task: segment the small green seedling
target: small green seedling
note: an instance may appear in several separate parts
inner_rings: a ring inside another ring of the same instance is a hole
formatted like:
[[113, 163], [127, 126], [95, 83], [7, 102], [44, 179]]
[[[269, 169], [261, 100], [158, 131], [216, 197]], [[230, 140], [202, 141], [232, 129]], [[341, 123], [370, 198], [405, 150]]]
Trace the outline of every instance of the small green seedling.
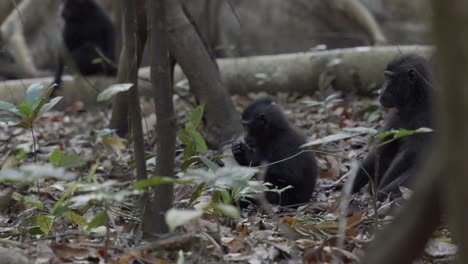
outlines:
[[5, 101], [0, 101], [0, 110], [8, 112], [13, 115], [9, 117], [0, 118], [0, 121], [4, 122], [8, 124], [12, 122], [15, 123], [11, 126], [30, 129], [32, 135], [33, 141], [34, 156], [36, 160], [36, 141], [33, 128], [35, 123], [42, 115], [50, 110], [60, 101], [62, 97], [56, 97], [46, 103], [53, 92], [54, 86], [50, 86], [44, 93], [44, 86], [40, 83], [34, 83], [27, 88], [25, 100], [16, 105]]

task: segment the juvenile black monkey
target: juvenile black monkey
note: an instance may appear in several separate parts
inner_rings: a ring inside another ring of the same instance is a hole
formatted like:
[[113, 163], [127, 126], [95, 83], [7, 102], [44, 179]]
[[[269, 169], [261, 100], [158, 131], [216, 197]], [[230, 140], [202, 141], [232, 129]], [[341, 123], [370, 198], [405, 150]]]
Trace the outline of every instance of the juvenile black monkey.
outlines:
[[[379, 101], [383, 107], [391, 108], [380, 132], [388, 131], [394, 129], [400, 129], [415, 130], [422, 127], [429, 128], [433, 127], [431, 74], [428, 63], [424, 58], [414, 55], [405, 55], [389, 63], [384, 72], [385, 80], [379, 95]], [[387, 194], [399, 192], [399, 186], [407, 186], [419, 172], [421, 160], [431, 144], [432, 133], [422, 133], [404, 137], [383, 145], [370, 152], [362, 163], [362, 167], [358, 172], [352, 191], [357, 192], [369, 181], [369, 176], [363, 171], [365, 170], [373, 180], [376, 180], [379, 191], [379, 200], [385, 198]]]
[[[116, 70], [115, 63], [116, 59], [115, 52], [115, 32], [113, 24], [109, 17], [105, 12], [97, 3], [92, 0], [62, 0], [61, 13], [64, 20], [64, 29], [62, 35], [65, 47], [74, 64], [82, 75], [92, 75], [97, 74], [116, 75]], [[59, 60], [54, 82], [60, 86], [64, 65], [64, 59], [62, 55], [59, 55]]]
[[308, 202], [315, 187], [318, 174], [317, 164], [314, 155], [309, 152], [305, 152], [293, 157], [301, 151], [300, 146], [306, 142], [303, 136], [296, 131], [290, 124], [280, 108], [274, 103], [270, 97], [265, 97], [255, 101], [246, 108], [242, 114], [242, 124], [244, 127], [244, 141], [236, 142], [232, 144], [232, 152], [236, 160], [240, 165], [247, 166], [258, 166], [261, 162], [272, 163], [291, 157], [290, 159], [277, 163], [268, 166], [265, 175], [265, 181], [280, 189], [290, 185], [294, 187], [282, 193], [280, 198], [278, 194], [271, 192], [266, 192], [266, 198], [271, 204], [292, 205]]

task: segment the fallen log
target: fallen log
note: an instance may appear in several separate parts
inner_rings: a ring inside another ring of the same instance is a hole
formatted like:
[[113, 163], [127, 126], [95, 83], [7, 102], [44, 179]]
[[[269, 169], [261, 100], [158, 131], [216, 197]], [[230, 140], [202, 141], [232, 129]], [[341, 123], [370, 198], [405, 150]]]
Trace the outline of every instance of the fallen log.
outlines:
[[[371, 89], [379, 85], [383, 79], [383, 71], [387, 63], [394, 58], [403, 54], [414, 53], [427, 57], [431, 55], [432, 48], [428, 46], [388, 46], [386, 47], [360, 47], [322, 51], [239, 58], [217, 59], [223, 82], [232, 94], [245, 94], [251, 92], [259, 92], [263, 91], [273, 94], [280, 92], [296, 92], [302, 94], [313, 94], [319, 87], [319, 79], [321, 74], [325, 73], [334, 76], [333, 89], [348, 93], [356, 93], [369, 96]], [[67, 105], [72, 102], [80, 100], [90, 105], [96, 105], [96, 97], [98, 93], [116, 82], [115, 79], [104, 76], [82, 77], [64, 76], [59, 95], [65, 95], [62, 105]], [[40, 78], [4, 81], [0, 83], [0, 100], [17, 103], [24, 98], [24, 91], [31, 83], [40, 82], [46, 84], [52, 83], [53, 77], [48, 78]], [[139, 87], [141, 95], [150, 95], [151, 91], [149, 80], [149, 67], [139, 69]], [[176, 67], [174, 78], [176, 82], [185, 78], [180, 68]]]

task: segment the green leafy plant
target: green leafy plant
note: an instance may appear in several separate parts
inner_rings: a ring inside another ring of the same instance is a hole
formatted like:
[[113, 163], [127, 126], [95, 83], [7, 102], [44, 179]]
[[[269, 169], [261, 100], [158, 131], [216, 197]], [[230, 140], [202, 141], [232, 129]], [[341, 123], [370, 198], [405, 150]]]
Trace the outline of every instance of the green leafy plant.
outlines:
[[[44, 211], [46, 208], [42, 202], [34, 197], [14, 192], [11, 197], [18, 202], [35, 207], [42, 212], [40, 214], [28, 217], [27, 217], [20, 223], [20, 227], [27, 230], [30, 234], [48, 234], [56, 217], [62, 215], [70, 219], [75, 223], [79, 222], [80, 216], [68, 210], [58, 210], [58, 209], [68, 195], [73, 191], [75, 187], [70, 187], [53, 207], [50, 211]], [[0, 173], [0, 183], [7, 182], [16, 182], [26, 183], [47, 178], [53, 178], [61, 180], [70, 180], [75, 179], [76, 174], [67, 171], [63, 168], [58, 168], [54, 167], [49, 164], [40, 165], [34, 164], [29, 165], [24, 165], [14, 169], [3, 169]]]
[[[259, 193], [267, 190], [267, 187], [261, 182], [252, 180], [253, 176], [259, 171], [255, 168], [236, 166], [228, 166], [213, 170], [208, 170], [202, 169], [190, 170], [185, 173], [184, 178], [190, 178], [201, 184], [202, 188], [211, 193], [211, 201], [215, 204], [236, 204], [240, 201], [244, 201], [248, 198], [252, 198]], [[195, 191], [190, 200], [189, 204], [193, 204], [203, 192], [201, 191]]]
[[387, 144], [396, 140], [400, 138], [417, 134], [425, 133], [429, 133], [433, 132], [433, 130], [429, 128], [425, 128], [424, 127], [414, 130], [401, 129], [395, 130], [391, 130], [375, 135], [375, 139], [376, 138], [380, 140], [384, 140], [384, 141], [378, 144], [377, 147], [383, 145]]
[[13, 115], [9, 117], [0, 118], [0, 120], [7, 123], [14, 122], [11, 126], [30, 129], [33, 140], [34, 157], [36, 158], [36, 139], [34, 133], [34, 124], [42, 115], [50, 110], [60, 101], [62, 97], [56, 97], [46, 103], [53, 91], [54, 86], [49, 87], [48, 89], [44, 91], [44, 86], [40, 83], [34, 83], [27, 88], [25, 100], [17, 105], [4, 101], [0, 101], [0, 110], [8, 112]]
[[337, 105], [339, 103], [343, 101], [342, 99], [338, 98], [339, 94], [333, 94], [326, 97], [323, 101], [319, 101], [309, 100], [304, 102], [305, 105], [309, 107], [319, 107], [319, 113], [325, 113], [327, 117], [328, 116], [331, 109]]
[[204, 111], [204, 105], [200, 105], [193, 110], [189, 115], [189, 120], [185, 125], [183, 129], [179, 130], [177, 137], [185, 146], [183, 154], [184, 159], [184, 163], [182, 165], [182, 169], [185, 170], [195, 161], [189, 159], [199, 154], [207, 152], [207, 147], [206, 143], [201, 134], [198, 130], [201, 124]]
[[115, 95], [119, 93], [127, 91], [135, 85], [132, 83], [121, 83], [119, 84], [114, 84], [110, 86], [100, 93], [97, 97], [97, 101], [100, 102], [106, 101], [109, 100]]
[[238, 202], [247, 198], [252, 198], [259, 193], [267, 190], [267, 187], [261, 182], [252, 180], [252, 177], [259, 171], [254, 168], [236, 166], [228, 167], [220, 167], [205, 158], [205, 162], [209, 169], [201, 169], [189, 170], [184, 173], [183, 179], [190, 179], [199, 184], [188, 202], [189, 207], [193, 205], [205, 194], [211, 194], [210, 202], [206, 203], [200, 203], [193, 209], [178, 209], [172, 208], [166, 214], [166, 221], [171, 231], [177, 227], [199, 218], [206, 214], [214, 214], [228, 217], [234, 219], [238, 219], [240, 215], [239, 209], [235, 206]]
[[56, 167], [73, 168], [74, 168], [80, 167], [86, 164], [86, 160], [81, 156], [76, 154], [65, 154], [60, 151], [60, 149], [56, 149], [50, 154], [49, 158], [49, 162]]

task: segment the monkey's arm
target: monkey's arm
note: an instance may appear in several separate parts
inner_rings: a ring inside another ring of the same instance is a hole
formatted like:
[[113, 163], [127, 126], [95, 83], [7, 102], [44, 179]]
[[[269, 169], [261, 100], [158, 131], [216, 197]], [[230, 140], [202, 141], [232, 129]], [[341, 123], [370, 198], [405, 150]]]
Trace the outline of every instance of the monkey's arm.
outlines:
[[370, 152], [369, 152], [364, 160], [361, 165], [356, 176], [352, 192], [355, 193], [361, 190], [361, 188], [365, 186], [369, 181], [370, 179], [374, 179], [375, 172], [374, 171], [376, 159], [376, 151], [374, 150]]
[[407, 179], [414, 170], [416, 159], [416, 152], [410, 149], [406, 149], [398, 154], [393, 160], [388, 169], [383, 176], [380, 182], [379, 187], [382, 191], [392, 192], [397, 190], [401, 183], [406, 182]]
[[410, 169], [411, 170], [407, 171], [398, 177], [381, 188], [378, 192], [378, 199], [381, 201], [385, 199], [390, 193], [398, 193], [399, 191], [399, 187], [402, 186], [407, 186], [407, 184], [410, 178], [415, 172], [414, 170]]
[[[353, 193], [357, 192], [368, 183], [370, 179], [379, 181], [382, 179], [384, 173], [390, 165], [392, 161], [397, 154], [399, 150], [401, 144], [398, 140], [393, 142], [387, 143], [380, 146], [371, 150], [366, 157], [359, 168], [353, 188]], [[397, 125], [399, 121], [399, 117], [392, 111], [387, 118], [384, 126], [380, 132], [387, 131], [393, 129]], [[383, 142], [391, 138], [385, 138], [380, 141]], [[378, 165], [378, 171], [376, 171], [376, 165]], [[378, 160], [379, 164], [375, 164]]]

